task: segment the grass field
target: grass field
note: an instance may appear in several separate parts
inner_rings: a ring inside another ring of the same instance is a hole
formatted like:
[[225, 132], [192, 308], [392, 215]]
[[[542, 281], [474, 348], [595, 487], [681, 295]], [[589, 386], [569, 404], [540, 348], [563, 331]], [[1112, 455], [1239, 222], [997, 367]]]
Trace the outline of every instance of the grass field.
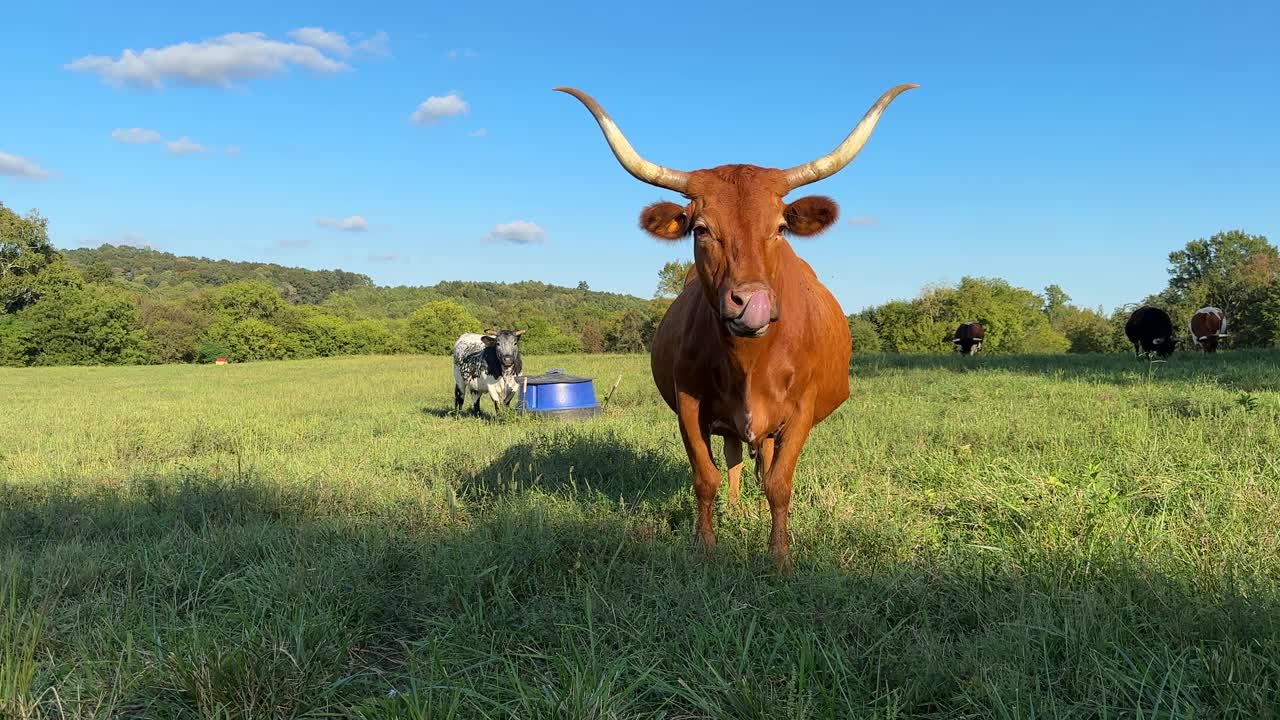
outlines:
[[558, 366], [595, 377], [599, 393], [624, 377], [604, 416], [578, 423], [454, 418], [448, 358], [356, 358], [239, 365], [0, 370], [0, 717], [97, 718], [808, 718], [1267, 718], [1280, 711], [1280, 353], [1234, 352], [1211, 357], [1180, 353], [1162, 365], [1115, 357], [872, 358], [855, 360], [851, 401], [813, 433], [797, 474], [792, 520], [795, 575], [772, 574], [765, 549], [769, 518], [748, 467], [741, 510], [716, 509], [720, 547], [709, 560], [692, 554], [693, 497], [674, 417], [653, 390], [646, 357], [527, 358], [530, 372]]

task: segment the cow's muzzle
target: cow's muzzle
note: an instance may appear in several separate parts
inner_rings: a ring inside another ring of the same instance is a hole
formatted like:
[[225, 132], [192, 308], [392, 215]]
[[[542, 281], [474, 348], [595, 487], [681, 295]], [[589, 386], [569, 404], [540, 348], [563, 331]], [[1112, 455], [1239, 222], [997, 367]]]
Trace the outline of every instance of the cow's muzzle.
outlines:
[[720, 300], [720, 315], [728, 331], [735, 336], [748, 338], [766, 335], [770, 323], [778, 320], [778, 304], [772, 290], [763, 283], [746, 283], [723, 291]]

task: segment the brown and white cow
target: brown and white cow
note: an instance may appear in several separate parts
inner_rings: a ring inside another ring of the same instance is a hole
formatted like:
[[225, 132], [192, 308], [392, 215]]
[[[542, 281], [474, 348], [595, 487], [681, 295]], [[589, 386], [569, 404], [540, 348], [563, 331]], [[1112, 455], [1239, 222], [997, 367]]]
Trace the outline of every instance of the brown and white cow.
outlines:
[[978, 321], [971, 321], [960, 324], [954, 334], [952, 341], [957, 352], [964, 355], [975, 355], [980, 349], [985, 337], [984, 327]]
[[1221, 309], [1211, 306], [1206, 306], [1197, 310], [1189, 320], [1189, 329], [1193, 342], [1205, 352], [1210, 353], [1215, 353], [1220, 339], [1227, 336], [1227, 325], [1224, 313]]
[[851, 342], [847, 320], [839, 305], [808, 264], [797, 255], [784, 236], [814, 237], [837, 221], [838, 207], [829, 197], [807, 196], [788, 203], [783, 198], [795, 189], [831, 176], [849, 164], [867, 141], [885, 109], [900, 93], [918, 86], [905, 83], [883, 94], [836, 150], [815, 160], [786, 170], [738, 164], [686, 172], [657, 165], [639, 156], [604, 109], [589, 95], [573, 88], [555, 88], [579, 99], [593, 115], [620, 164], [638, 180], [682, 194], [687, 203], [657, 202], [643, 209], [639, 226], [658, 239], [674, 242], [693, 235], [694, 269], [657, 329], [651, 352], [651, 371], [660, 394], [677, 415], [685, 450], [692, 466], [697, 507], [696, 541], [709, 548], [716, 544], [711, 509], [722, 478], [712, 455], [711, 434], [723, 436], [729, 483], [729, 504], [737, 504], [742, 466], [742, 443], [748, 446], [771, 511], [770, 551], [779, 567], [790, 568], [788, 522], [794, 471], [811, 428], [826, 418], [848, 398]]

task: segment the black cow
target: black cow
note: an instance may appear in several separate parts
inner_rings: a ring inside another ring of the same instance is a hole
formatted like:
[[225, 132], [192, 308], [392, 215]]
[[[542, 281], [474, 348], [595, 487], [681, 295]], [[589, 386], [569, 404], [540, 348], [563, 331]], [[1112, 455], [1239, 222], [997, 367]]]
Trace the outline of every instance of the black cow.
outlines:
[[983, 326], [978, 322], [972, 321], [961, 324], [956, 330], [952, 341], [955, 346], [957, 352], [966, 355], [974, 355], [980, 350], [985, 334]]
[[1173, 323], [1165, 311], [1155, 307], [1143, 306], [1134, 311], [1126, 323], [1125, 332], [1128, 339], [1134, 345], [1136, 358], [1145, 355], [1149, 358], [1153, 352], [1163, 358], [1168, 357], [1175, 349], [1178, 342], [1174, 335]]

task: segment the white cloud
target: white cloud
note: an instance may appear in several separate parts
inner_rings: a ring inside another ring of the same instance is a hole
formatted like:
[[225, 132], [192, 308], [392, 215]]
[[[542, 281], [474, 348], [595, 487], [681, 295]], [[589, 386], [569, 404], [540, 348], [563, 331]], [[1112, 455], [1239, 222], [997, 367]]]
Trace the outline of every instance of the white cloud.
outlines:
[[0, 174], [24, 179], [41, 180], [52, 177], [53, 173], [41, 167], [34, 162], [25, 158], [0, 151]]
[[367, 220], [363, 217], [358, 215], [354, 215], [340, 219], [321, 218], [316, 221], [318, 225], [335, 229], [352, 232], [360, 232], [368, 230]]
[[388, 34], [383, 31], [379, 31], [370, 37], [359, 42], [355, 46], [355, 50], [369, 55], [381, 57], [387, 57], [391, 55], [390, 44], [390, 40]]
[[434, 96], [429, 97], [411, 114], [411, 120], [417, 125], [430, 125], [444, 118], [458, 116], [466, 113], [469, 109], [468, 104], [462, 99], [457, 91], [452, 91], [444, 97]]
[[63, 66], [68, 70], [98, 74], [108, 84], [160, 90], [169, 81], [189, 85], [229, 88], [237, 81], [265, 77], [287, 71], [292, 65], [323, 73], [333, 73], [349, 70], [350, 66], [327, 55], [318, 48], [307, 44], [270, 39], [260, 32], [230, 33], [193, 43], [185, 42], [158, 48], [149, 48], [139, 51], [125, 48], [117, 58], [99, 55], [83, 56]]
[[325, 30], [318, 27], [304, 27], [288, 32], [288, 36], [305, 45], [343, 56], [350, 56], [351, 48], [346, 39], [342, 34]]
[[476, 52], [468, 48], [466, 49], [451, 49], [446, 53], [446, 57], [450, 60], [455, 61], [464, 58], [473, 58], [477, 56]]
[[877, 217], [873, 216], [858, 216], [848, 219], [848, 224], [856, 226], [873, 226], [878, 225], [879, 221]]
[[468, 133], [468, 136], [473, 137], [484, 137], [488, 135], [488, 130], [485, 128], [479, 128]]
[[111, 133], [111, 138], [116, 142], [126, 144], [137, 144], [156, 143], [162, 140], [161, 134], [154, 130], [139, 128], [132, 128], [128, 129], [114, 129]]
[[166, 146], [169, 152], [176, 155], [185, 155], [205, 152], [209, 149], [200, 144], [193, 141], [185, 135], [177, 140], [166, 143]]
[[[200, 153], [209, 152], [210, 148], [194, 141], [185, 135], [176, 140], [165, 142], [158, 131], [141, 128], [122, 129], [112, 130], [111, 136], [114, 141], [123, 144], [150, 144], [163, 142], [170, 153], [178, 156]], [[237, 146], [227, 146], [224, 151], [229, 155], [238, 155], [241, 149]]]
[[533, 222], [522, 220], [517, 220], [512, 222], [498, 224], [485, 236], [485, 240], [524, 245], [542, 243], [546, 237], [545, 230]]

